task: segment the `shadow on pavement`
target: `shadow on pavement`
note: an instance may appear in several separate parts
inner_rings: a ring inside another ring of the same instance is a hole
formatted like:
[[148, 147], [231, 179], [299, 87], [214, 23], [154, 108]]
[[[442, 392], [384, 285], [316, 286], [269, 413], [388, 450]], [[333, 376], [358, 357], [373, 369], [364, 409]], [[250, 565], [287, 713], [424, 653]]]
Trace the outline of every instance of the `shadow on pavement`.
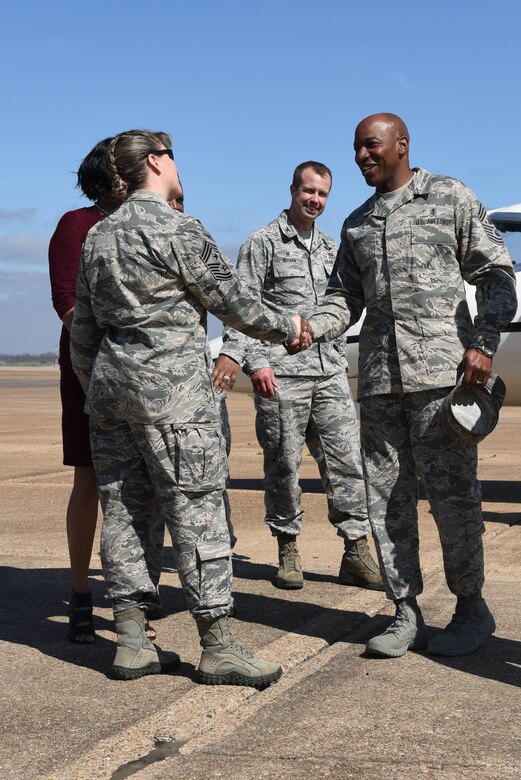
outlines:
[[[508, 481], [504, 480], [482, 480], [481, 483], [483, 501], [488, 502], [511, 503], [521, 503], [521, 481], [515, 480]], [[229, 489], [233, 489], [263, 491], [264, 487], [263, 479], [252, 478], [230, 479]], [[317, 478], [313, 479], [301, 479], [299, 483], [301, 488], [304, 493], [311, 493], [318, 494], [323, 493], [322, 482]], [[421, 499], [426, 500], [425, 491], [420, 481], [419, 486], [419, 494]]]
[[521, 642], [495, 636], [491, 636], [477, 652], [472, 655], [454, 658], [430, 655], [426, 656], [432, 661], [462, 672], [475, 675], [484, 678], [498, 681], [512, 686], [521, 687]]
[[[255, 581], [260, 581], [264, 580], [273, 584], [277, 571], [277, 567], [269, 564], [261, 564], [255, 563], [241, 557], [233, 556], [233, 569], [234, 577]], [[311, 582], [334, 583], [339, 584], [338, 576], [323, 574], [312, 572], [304, 571], [304, 580]]]
[[[105, 675], [113, 660], [114, 642], [98, 635], [96, 642], [87, 646], [70, 643], [66, 638], [67, 623], [52, 619], [67, 612], [66, 602], [60, 595], [69, 593], [69, 569], [19, 569], [12, 567], [0, 567], [3, 597], [0, 606], [0, 639], [8, 643], [34, 647], [43, 654], [79, 666], [91, 669]], [[361, 643], [382, 631], [389, 622], [389, 616], [378, 614], [372, 618], [358, 610], [344, 610], [312, 603], [301, 599], [301, 592], [292, 592], [291, 597], [281, 598], [275, 588], [273, 595], [234, 592], [238, 622], [265, 625], [277, 630], [323, 639], [331, 645], [338, 641]], [[443, 658], [439, 656], [427, 656], [430, 660], [464, 672], [516, 686], [521, 686], [521, 642], [494, 636], [474, 655], [460, 658]], [[105, 599], [103, 582], [91, 580], [93, 600], [96, 609], [95, 622], [97, 630], [113, 630], [112, 613]], [[233, 562], [237, 577], [251, 580], [270, 579], [276, 567], [239, 560]], [[186, 609], [181, 588], [163, 584], [161, 591], [166, 616]], [[194, 680], [194, 670], [191, 664], [182, 663], [176, 674]], [[313, 579], [336, 582], [336, 578], [312, 575]], [[386, 602], [384, 594], [373, 594], [382, 598], [382, 609]], [[387, 663], [400, 663], [399, 659], [391, 659]]]
[[503, 523], [511, 527], [521, 524], [521, 513], [505, 513], [487, 512], [483, 512], [483, 520], [486, 522], [499, 523]]
[[[481, 480], [482, 501], [492, 503], [510, 503], [512, 504], [521, 503], [521, 481], [515, 480], [510, 481], [500, 480]], [[494, 522], [505, 522], [512, 525], [520, 522], [521, 517], [521, 513], [490, 513]], [[419, 498], [426, 501], [425, 489], [420, 479], [418, 483]]]
[[489, 502], [512, 503], [521, 503], [521, 481], [515, 480], [510, 481], [490, 480], [485, 480], [481, 482], [483, 500]]
[[[256, 594], [234, 593], [238, 620], [254, 623], [260, 623], [284, 631], [321, 638], [331, 644], [340, 640], [348, 643], [356, 628], [355, 642], [364, 644], [367, 640], [383, 631], [392, 619], [387, 615], [378, 614], [371, 618], [366, 613], [325, 607], [300, 600], [305, 591], [293, 591], [289, 598], [277, 598], [278, 591], [274, 588], [274, 596], [267, 598]], [[457, 658], [448, 658], [424, 654], [430, 660], [464, 672], [516, 686], [521, 688], [521, 642], [493, 636], [473, 655]], [[234, 561], [234, 576], [239, 579], [272, 581], [277, 567], [245, 561]], [[338, 583], [337, 577], [312, 573], [304, 573], [305, 580]], [[399, 659], [375, 659], [376, 662], [400, 663]], [[429, 636], [434, 636], [442, 627], [429, 627]], [[375, 592], [373, 596], [381, 596], [383, 609], [387, 601], [384, 594]]]
[[[2, 599], [0, 605], [0, 638], [6, 642], [21, 644], [38, 649], [42, 653], [70, 663], [104, 672], [112, 662], [115, 644], [98, 635], [96, 641], [89, 645], [79, 645], [67, 641], [67, 623], [53, 619], [67, 614], [67, 602], [70, 592], [70, 575], [68, 569], [22, 569], [11, 567], [0, 567], [0, 580], [2, 584]], [[90, 580], [94, 606], [104, 608], [104, 584], [95, 580]], [[112, 613], [107, 604], [103, 617], [95, 616], [95, 626], [97, 630], [113, 630]]]
[[[0, 567], [3, 597], [0, 606], [0, 639], [6, 642], [35, 648], [42, 654], [105, 674], [112, 664], [115, 644], [98, 633], [96, 642], [90, 645], [79, 645], [68, 642], [66, 637], [67, 621], [57, 618], [66, 615], [69, 590], [69, 570], [65, 568], [55, 569], [23, 569], [12, 567]], [[286, 599], [278, 598], [275, 588], [273, 596], [234, 592], [239, 621], [320, 638], [332, 644], [342, 636], [347, 635], [361, 622], [370, 620], [365, 613], [358, 611], [346, 611], [314, 604], [297, 598]], [[112, 612], [106, 600], [103, 581], [91, 580], [96, 630], [113, 630]], [[182, 588], [169, 585], [161, 585], [161, 594], [165, 616], [186, 610]], [[236, 560], [233, 565], [240, 565], [242, 575], [249, 572], [251, 579], [266, 579], [266, 573], [272, 573], [275, 568]], [[177, 673], [193, 679], [193, 667], [183, 663]], [[381, 623], [380, 615], [375, 626], [377, 630]]]
[[[13, 644], [20, 644], [37, 649], [43, 654], [105, 674], [112, 664], [115, 647], [114, 641], [108, 640], [98, 633], [96, 641], [88, 646], [69, 642], [67, 638], [67, 621], [54, 619], [67, 615], [67, 608], [70, 591], [70, 569], [24, 569], [0, 566], [0, 580], [2, 588], [2, 598], [0, 602], [0, 640]], [[104, 582], [91, 579], [90, 583], [95, 610], [94, 623], [97, 632], [104, 630], [114, 631], [112, 611], [105, 597]], [[163, 586], [162, 591], [168, 604], [168, 614], [186, 609], [181, 588]], [[185, 669], [188, 665], [182, 664], [178, 674], [192, 678], [192, 671]], [[99, 570], [91, 569], [91, 574], [101, 574]]]

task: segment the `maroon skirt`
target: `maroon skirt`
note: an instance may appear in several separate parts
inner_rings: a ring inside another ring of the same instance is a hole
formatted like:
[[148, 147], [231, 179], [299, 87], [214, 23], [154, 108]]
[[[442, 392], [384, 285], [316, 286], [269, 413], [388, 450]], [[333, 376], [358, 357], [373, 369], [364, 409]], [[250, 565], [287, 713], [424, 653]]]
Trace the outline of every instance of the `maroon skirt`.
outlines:
[[59, 359], [60, 371], [60, 390], [62, 406], [62, 421], [63, 461], [64, 465], [79, 467], [92, 465], [89, 430], [89, 417], [84, 412], [85, 396], [80, 383], [72, 368], [69, 345], [70, 341], [68, 331], [63, 327], [60, 343], [60, 355]]

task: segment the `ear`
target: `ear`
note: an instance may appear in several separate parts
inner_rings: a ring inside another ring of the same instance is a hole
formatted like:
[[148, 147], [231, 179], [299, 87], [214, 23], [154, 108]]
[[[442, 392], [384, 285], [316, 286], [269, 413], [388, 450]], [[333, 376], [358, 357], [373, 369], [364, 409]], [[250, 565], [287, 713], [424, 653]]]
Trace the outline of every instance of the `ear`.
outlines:
[[296, 191], [296, 187], [292, 184], [290, 186], [290, 193], [292, 197]]
[[397, 141], [398, 146], [398, 150], [400, 157], [404, 157], [408, 152], [409, 147], [409, 143], [408, 139], [404, 136], [401, 136]]
[[154, 173], [158, 175], [161, 173], [161, 167], [159, 162], [160, 158], [152, 153], [147, 156], [147, 164]]

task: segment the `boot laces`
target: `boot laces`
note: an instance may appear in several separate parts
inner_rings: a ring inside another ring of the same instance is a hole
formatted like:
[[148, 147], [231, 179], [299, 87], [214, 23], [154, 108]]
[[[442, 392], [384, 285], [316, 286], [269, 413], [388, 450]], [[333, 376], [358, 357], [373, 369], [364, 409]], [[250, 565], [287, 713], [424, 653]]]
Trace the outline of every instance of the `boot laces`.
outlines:
[[299, 556], [297, 548], [295, 542], [288, 542], [284, 547], [281, 554], [283, 562], [286, 564], [289, 569], [295, 570], [296, 568], [297, 559]]
[[233, 638], [230, 643], [229, 648], [237, 655], [247, 660], [251, 660], [255, 658], [253, 654], [241, 645], [237, 643]]
[[371, 571], [379, 572], [378, 568], [372, 557], [368, 546], [366, 542], [365, 545], [358, 551], [360, 559], [365, 566]]
[[370, 549], [366, 539], [363, 538], [356, 541], [352, 546], [346, 547], [344, 554], [346, 561], [356, 565], [357, 560], [361, 562], [370, 573], [379, 573], [378, 567], [371, 555]]
[[411, 625], [411, 621], [407, 612], [403, 609], [398, 608], [395, 618], [391, 624], [387, 628], [384, 632], [384, 634], [398, 634], [404, 628]]

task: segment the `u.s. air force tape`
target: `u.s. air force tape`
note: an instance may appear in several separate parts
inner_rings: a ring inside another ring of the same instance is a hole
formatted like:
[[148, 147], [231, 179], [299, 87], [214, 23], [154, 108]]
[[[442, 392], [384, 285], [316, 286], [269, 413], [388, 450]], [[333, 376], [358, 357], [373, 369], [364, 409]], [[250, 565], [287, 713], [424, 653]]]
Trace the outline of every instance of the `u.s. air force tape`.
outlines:
[[495, 226], [491, 221], [486, 212], [482, 204], [480, 204], [480, 208], [478, 216], [483, 225], [486, 234], [490, 241], [494, 243], [502, 245], [504, 243], [501, 235]]
[[232, 278], [232, 271], [220, 253], [216, 245], [207, 240], [206, 239], [201, 254], [201, 258], [211, 273], [217, 280], [224, 281]]

